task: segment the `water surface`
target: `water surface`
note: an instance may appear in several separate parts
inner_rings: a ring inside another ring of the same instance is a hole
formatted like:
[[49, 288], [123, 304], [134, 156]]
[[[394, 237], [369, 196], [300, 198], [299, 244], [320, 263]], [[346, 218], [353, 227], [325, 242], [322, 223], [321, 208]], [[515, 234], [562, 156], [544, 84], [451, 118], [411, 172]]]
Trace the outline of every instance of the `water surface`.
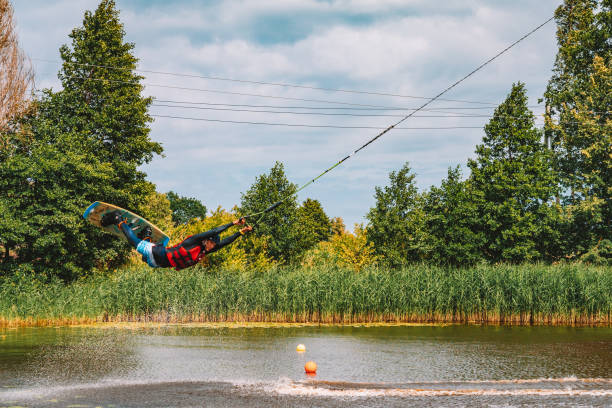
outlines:
[[[192, 326], [0, 329], [0, 406], [49, 407], [88, 406], [123, 407], [276, 406], [572, 406], [612, 406], [612, 328], [461, 326], [337, 327], [280, 327], [216, 328]], [[305, 376], [303, 366], [310, 359], [319, 365], [316, 377]], [[295, 348], [300, 342], [306, 345], [306, 353], [296, 353]]]

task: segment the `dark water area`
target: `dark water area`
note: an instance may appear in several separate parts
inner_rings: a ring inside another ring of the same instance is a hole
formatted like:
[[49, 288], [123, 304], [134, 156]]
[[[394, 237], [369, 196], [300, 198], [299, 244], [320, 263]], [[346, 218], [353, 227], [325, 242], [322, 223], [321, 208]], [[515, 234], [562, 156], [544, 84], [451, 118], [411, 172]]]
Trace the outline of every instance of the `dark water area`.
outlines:
[[[398, 407], [402, 406], [461, 407], [485, 406], [496, 407], [612, 407], [612, 327], [516, 327], [451, 325], [445, 326], [326, 327], [267, 327], [219, 328], [184, 326], [151, 326], [0, 329], [0, 407], [285, 407]], [[304, 372], [304, 364], [310, 359], [318, 364], [317, 376], [309, 377]], [[300, 342], [306, 346], [305, 354], [294, 351]]]

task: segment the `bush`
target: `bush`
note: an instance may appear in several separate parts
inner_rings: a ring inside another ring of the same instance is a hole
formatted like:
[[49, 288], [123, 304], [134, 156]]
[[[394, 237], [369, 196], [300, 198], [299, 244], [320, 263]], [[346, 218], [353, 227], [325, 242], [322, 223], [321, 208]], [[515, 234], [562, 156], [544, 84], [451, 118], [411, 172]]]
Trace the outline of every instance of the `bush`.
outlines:
[[354, 235], [346, 230], [339, 234], [334, 234], [329, 241], [320, 242], [316, 247], [306, 253], [302, 262], [302, 266], [313, 268], [317, 268], [329, 266], [340, 268], [347, 268], [358, 272], [365, 267], [375, 264], [378, 258], [374, 252], [374, 244], [367, 241], [366, 230], [362, 225], [356, 223]]
[[595, 265], [608, 266], [612, 266], [612, 241], [604, 239], [594, 246], [586, 253], [579, 259], [585, 263]]

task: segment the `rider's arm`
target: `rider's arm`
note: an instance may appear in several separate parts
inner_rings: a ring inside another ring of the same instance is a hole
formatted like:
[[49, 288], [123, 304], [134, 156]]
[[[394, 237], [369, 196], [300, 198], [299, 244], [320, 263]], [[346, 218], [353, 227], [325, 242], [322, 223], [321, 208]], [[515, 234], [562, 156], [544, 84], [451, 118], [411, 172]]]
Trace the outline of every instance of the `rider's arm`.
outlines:
[[126, 237], [129, 243], [135, 248], [137, 248], [139, 243], [142, 241], [138, 238], [134, 232], [128, 225], [125, 221], [122, 221], [118, 226]]
[[218, 245], [212, 250], [209, 253], [215, 252], [225, 246], [230, 244], [236, 240], [239, 236], [243, 235], [248, 232], [252, 231], [252, 227], [248, 226], [244, 228], [243, 228], [238, 232], [220, 241]]
[[242, 225], [245, 223], [244, 218], [240, 219], [221, 226], [215, 228], [200, 234], [201, 239], [206, 239], [212, 236], [217, 235], [223, 232], [229, 228], [234, 225]]
[[217, 235], [223, 232], [235, 224], [232, 222], [229, 223], [212, 229], [198, 235], [203, 239], [206, 239], [213, 236]]
[[228, 245], [235, 241], [238, 237], [242, 235], [240, 232], [238, 232], [221, 240], [217, 246], [208, 253], [210, 253], [215, 252], [220, 249], [227, 245]]

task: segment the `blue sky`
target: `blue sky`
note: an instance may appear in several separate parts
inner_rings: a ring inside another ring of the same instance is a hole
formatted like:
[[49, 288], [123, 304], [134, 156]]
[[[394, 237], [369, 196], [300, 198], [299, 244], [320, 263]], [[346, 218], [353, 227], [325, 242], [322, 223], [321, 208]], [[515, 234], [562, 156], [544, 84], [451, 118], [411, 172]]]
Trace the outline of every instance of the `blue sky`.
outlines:
[[[451, 0], [442, 2], [386, 0], [374, 1], [359, 0], [315, 1], [311, 0], [207, 1], [117, 0], [128, 41], [134, 42], [141, 69], [247, 80], [388, 93], [410, 96], [433, 96], [551, 16], [561, 1], [503, 1]], [[309, 197], [320, 201], [329, 216], [342, 216], [349, 227], [361, 221], [374, 202], [374, 187], [387, 185], [388, 174], [408, 162], [416, 173], [419, 189], [440, 184], [449, 166], [464, 166], [484, 134], [482, 129], [494, 107], [504, 99], [515, 81], [525, 82], [539, 124], [544, 107], [537, 103], [549, 79], [556, 51], [555, 24], [551, 23], [452, 91], [443, 98], [480, 103], [438, 101], [429, 107], [440, 112], [423, 112], [401, 124], [407, 127], [478, 127], [474, 129], [425, 129], [392, 131], [299, 194], [300, 202]], [[152, 126], [151, 138], [164, 144], [165, 157], [157, 157], [143, 169], [162, 193], [169, 190], [200, 199], [209, 209], [233, 207], [256, 178], [281, 160], [290, 180], [300, 186], [378, 133], [375, 129], [343, 129], [233, 124], [157, 117]], [[422, 103], [422, 99], [356, 94], [145, 73], [145, 94], [161, 100], [222, 104], [274, 105], [287, 112], [289, 106], [313, 107], [356, 106], [294, 100], [302, 99], [414, 109]], [[69, 42], [68, 33], [82, 22], [83, 12], [97, 8], [97, 0], [13, 1], [21, 44], [36, 68], [38, 88], [58, 88], [59, 46]], [[216, 111], [151, 106], [151, 114], [225, 120], [317, 125], [386, 127], [399, 119], [391, 116], [371, 117], [306, 115]], [[154, 84], [272, 96], [271, 98], [155, 87]], [[407, 112], [389, 110], [365, 113], [400, 114]], [[486, 117], [457, 117], [476, 112]]]

